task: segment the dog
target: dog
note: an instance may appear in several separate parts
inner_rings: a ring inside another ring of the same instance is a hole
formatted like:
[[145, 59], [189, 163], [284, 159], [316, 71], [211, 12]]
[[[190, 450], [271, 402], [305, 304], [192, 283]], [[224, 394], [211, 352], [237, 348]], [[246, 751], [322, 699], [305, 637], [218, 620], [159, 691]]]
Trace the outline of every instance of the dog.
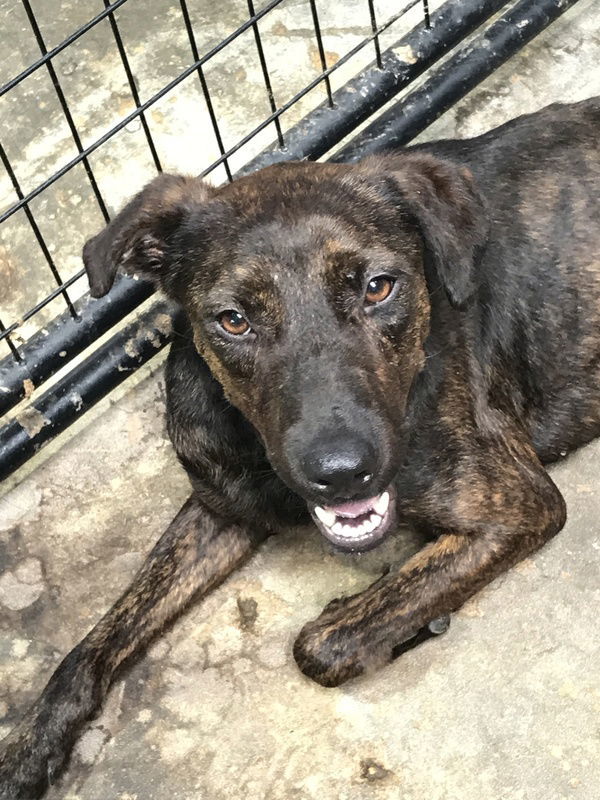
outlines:
[[168, 432], [192, 485], [192, 495], [149, 555], [129, 589], [58, 667], [38, 700], [4, 742], [0, 766], [0, 799], [38, 798], [64, 765], [78, 731], [98, 710], [116, 672], [190, 602], [218, 584], [268, 536], [289, 525], [310, 520], [336, 548], [359, 552], [376, 546], [403, 521], [425, 530], [430, 538], [421, 551], [358, 595], [336, 599], [300, 631], [293, 654], [302, 672], [324, 686], [335, 686], [388, 662], [432, 622], [442, 620], [493, 579], [536, 550], [560, 531], [566, 520], [565, 501], [543, 467], [600, 434], [600, 97], [573, 104], [555, 104], [469, 140], [428, 143], [372, 156], [357, 164], [280, 163], [217, 189], [196, 178], [161, 175], [144, 188], [104, 230], [85, 245], [84, 260], [93, 297], [107, 293], [119, 269], [148, 276], [181, 307], [166, 370]]

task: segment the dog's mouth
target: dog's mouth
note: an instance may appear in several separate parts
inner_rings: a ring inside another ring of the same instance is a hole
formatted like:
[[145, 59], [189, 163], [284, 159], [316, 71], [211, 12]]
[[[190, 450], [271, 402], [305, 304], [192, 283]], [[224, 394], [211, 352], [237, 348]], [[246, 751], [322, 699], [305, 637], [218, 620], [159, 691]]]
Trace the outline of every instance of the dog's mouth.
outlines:
[[350, 551], [365, 551], [379, 544], [389, 531], [394, 519], [395, 502], [392, 488], [388, 487], [385, 491], [378, 495], [364, 500], [347, 502], [328, 506], [311, 506], [311, 514], [320, 532], [337, 547]]

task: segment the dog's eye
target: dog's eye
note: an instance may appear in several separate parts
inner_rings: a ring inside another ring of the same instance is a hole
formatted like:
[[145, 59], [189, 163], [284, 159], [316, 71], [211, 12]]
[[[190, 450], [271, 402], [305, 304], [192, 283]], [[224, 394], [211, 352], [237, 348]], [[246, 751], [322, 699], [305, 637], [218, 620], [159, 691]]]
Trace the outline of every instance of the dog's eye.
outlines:
[[230, 335], [241, 336], [248, 334], [251, 329], [250, 325], [246, 319], [238, 312], [234, 310], [227, 310], [220, 315], [217, 320], [222, 329]]
[[392, 291], [395, 282], [393, 278], [385, 275], [381, 275], [371, 279], [367, 285], [365, 296], [365, 301], [367, 305], [375, 305], [387, 299]]

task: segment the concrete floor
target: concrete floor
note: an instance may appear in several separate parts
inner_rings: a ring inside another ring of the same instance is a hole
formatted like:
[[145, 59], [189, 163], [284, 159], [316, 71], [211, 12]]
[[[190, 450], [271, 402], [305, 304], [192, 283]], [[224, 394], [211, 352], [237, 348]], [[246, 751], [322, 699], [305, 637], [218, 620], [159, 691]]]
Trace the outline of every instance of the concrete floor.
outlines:
[[[402, 558], [417, 545], [409, 532], [362, 558], [333, 554], [313, 529], [297, 531], [272, 539], [252, 561], [203, 602], [192, 607], [114, 687], [102, 715], [89, 726], [76, 749], [69, 771], [47, 797], [68, 800], [345, 800], [598, 800], [600, 780], [600, 555], [598, 471], [599, 443], [594, 443], [551, 470], [568, 503], [569, 521], [563, 533], [541, 552], [486, 589], [455, 616], [449, 634], [408, 653], [380, 673], [330, 691], [308, 681], [297, 671], [290, 652], [295, 633], [333, 597], [367, 586], [386, 564]], [[54, 667], [126, 586], [148, 550], [189, 493], [186, 480], [173, 455], [163, 425], [163, 381], [158, 362], [95, 409], [2, 488], [0, 502], [0, 736], [5, 733], [46, 682]], [[431, 128], [427, 135], [468, 135], [556, 99], [571, 100], [600, 93], [600, 13], [595, 0], [581, 0], [568, 14]], [[250, 628], [242, 623], [237, 600], [255, 600], [258, 616]]]

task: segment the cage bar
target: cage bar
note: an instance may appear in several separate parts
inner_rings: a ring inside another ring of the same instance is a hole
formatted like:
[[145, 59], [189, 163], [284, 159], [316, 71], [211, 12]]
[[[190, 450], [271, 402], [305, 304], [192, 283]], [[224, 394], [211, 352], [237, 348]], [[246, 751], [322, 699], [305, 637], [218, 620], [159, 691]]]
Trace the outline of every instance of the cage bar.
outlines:
[[[202, 66], [203, 65], [199, 64], [197, 71], [203, 95], [219, 151], [222, 157], [225, 155], [225, 148], [210, 94]], [[180, 5], [193, 57], [195, 62], [199, 62], [200, 58], [195, 36], [188, 9], [186, 0], [180, 0]], [[232, 182], [233, 178], [227, 158], [224, 158], [223, 164], [228, 180]]]
[[371, 28], [374, 35], [374, 45], [375, 49], [377, 66], [381, 69], [383, 68], [380, 46], [379, 42], [378, 29], [374, 4], [374, 0], [368, 0], [369, 14], [370, 16]]
[[[45, 63], [61, 107], [77, 149], [81, 155], [83, 151], [83, 146], [59, 80], [51, 60], [47, 60]], [[87, 157], [82, 157], [82, 161], [95, 197], [106, 223], [110, 218], [108, 212]], [[21, 0], [43, 57], [48, 53], [41, 31], [38, 25], [29, 0]]]
[[[17, 348], [12, 341], [10, 334], [5, 334], [5, 340], [11, 352], [13, 357], [16, 362], [21, 362], [22, 358], [19, 353]], [[6, 332], [6, 328], [0, 319], [0, 332]]]
[[284, 147], [284, 140], [279, 118], [276, 114], [277, 108], [272, 89], [269, 72], [267, 66], [255, 12], [253, 0], [247, 0], [248, 9], [251, 18], [254, 35], [263, 77], [271, 111], [271, 116], [274, 123], [280, 147]]
[[425, 26], [429, 29], [431, 28], [431, 21], [430, 17], [429, 4], [428, 0], [422, 0], [424, 17]]
[[[59, 288], [55, 296], [62, 294], [70, 314], [75, 317], [77, 316], [76, 312], [57, 268], [47, 246], [44, 238], [36, 222], [32, 212], [28, 204], [23, 204], [23, 210], [46, 261], [49, 268]], [[6, 153], [0, 142], [0, 159], [8, 175], [17, 196], [22, 200], [23, 198], [23, 193], [22, 189]], [[4, 338], [6, 338], [16, 329], [17, 325], [13, 325], [7, 330], [0, 332], [0, 341]]]
[[[140, 106], [140, 99], [136, 83], [130, 65], [114, 13], [113, 9], [111, 8], [109, 0], [103, 0], [105, 8], [109, 10], [108, 18], [117, 47], [126, 75], [132, 96], [136, 107]], [[162, 171], [160, 160], [149, 127], [145, 114], [141, 112], [140, 119], [149, 148], [155, 165], [158, 172]]]
[[[321, 31], [320, 24], [316, 2], [316, 0], [310, 0], [311, 15], [313, 22], [321, 66], [322, 73], [326, 73], [328, 68]], [[324, 78], [329, 106], [333, 107], [333, 101], [331, 83], [328, 74]]]

